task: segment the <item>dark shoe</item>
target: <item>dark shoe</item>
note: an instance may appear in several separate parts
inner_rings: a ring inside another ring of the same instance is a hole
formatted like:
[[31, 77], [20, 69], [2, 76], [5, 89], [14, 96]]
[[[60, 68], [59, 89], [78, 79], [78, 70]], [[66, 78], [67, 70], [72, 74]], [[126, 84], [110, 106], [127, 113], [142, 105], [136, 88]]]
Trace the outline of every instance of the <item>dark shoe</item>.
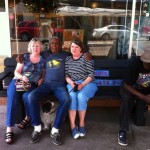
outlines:
[[25, 118], [21, 123], [16, 126], [21, 129], [25, 129], [26, 127], [30, 125], [30, 121], [27, 121]]
[[80, 137], [84, 137], [86, 133], [86, 131], [85, 127], [79, 127], [79, 133]]
[[71, 129], [72, 135], [74, 139], [77, 139], [80, 135], [79, 136], [79, 132], [77, 128], [77, 127], [73, 127], [75, 128]]
[[7, 132], [5, 135], [5, 142], [8, 144], [12, 144], [13, 142], [14, 133], [12, 132]]
[[55, 134], [51, 134], [52, 142], [56, 145], [61, 145], [62, 144], [60, 134], [58, 133], [53, 133]]
[[41, 134], [41, 132], [33, 131], [32, 134], [31, 138], [30, 143], [36, 143], [38, 141]]
[[118, 141], [119, 145], [123, 146], [127, 146], [128, 144], [127, 138], [127, 134], [126, 131], [119, 131], [118, 136]]

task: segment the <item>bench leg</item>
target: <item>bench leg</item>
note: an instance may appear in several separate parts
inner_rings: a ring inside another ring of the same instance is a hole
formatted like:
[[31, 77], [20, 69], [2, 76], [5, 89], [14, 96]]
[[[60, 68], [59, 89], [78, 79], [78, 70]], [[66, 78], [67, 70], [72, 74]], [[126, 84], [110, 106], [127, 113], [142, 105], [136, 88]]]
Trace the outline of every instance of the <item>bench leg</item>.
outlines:
[[135, 116], [134, 117], [135, 125], [140, 126], [145, 126], [145, 117], [146, 107], [146, 103], [144, 101], [137, 99], [136, 98], [135, 111]]

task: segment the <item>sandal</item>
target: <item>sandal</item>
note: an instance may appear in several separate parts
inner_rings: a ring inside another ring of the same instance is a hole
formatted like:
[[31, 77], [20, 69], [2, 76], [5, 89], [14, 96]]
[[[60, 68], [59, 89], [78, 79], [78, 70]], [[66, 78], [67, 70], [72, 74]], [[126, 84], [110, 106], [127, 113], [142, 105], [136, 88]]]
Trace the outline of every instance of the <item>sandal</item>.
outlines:
[[5, 141], [7, 144], [11, 144], [13, 141], [14, 133], [12, 132], [7, 132], [5, 135]]
[[19, 127], [17, 128], [24, 129], [28, 126], [30, 125], [30, 121], [27, 121], [25, 118], [21, 123], [17, 125]]

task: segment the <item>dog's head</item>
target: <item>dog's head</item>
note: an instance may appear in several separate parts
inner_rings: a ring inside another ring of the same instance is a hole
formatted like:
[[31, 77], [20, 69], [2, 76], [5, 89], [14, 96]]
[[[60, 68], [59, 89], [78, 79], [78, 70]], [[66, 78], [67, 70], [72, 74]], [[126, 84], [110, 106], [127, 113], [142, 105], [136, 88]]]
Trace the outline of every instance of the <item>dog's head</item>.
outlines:
[[43, 48], [43, 50], [49, 50], [49, 40], [42, 40]]
[[55, 111], [56, 111], [57, 107], [57, 106], [56, 102], [46, 101], [42, 106], [42, 112], [45, 113], [51, 113]]

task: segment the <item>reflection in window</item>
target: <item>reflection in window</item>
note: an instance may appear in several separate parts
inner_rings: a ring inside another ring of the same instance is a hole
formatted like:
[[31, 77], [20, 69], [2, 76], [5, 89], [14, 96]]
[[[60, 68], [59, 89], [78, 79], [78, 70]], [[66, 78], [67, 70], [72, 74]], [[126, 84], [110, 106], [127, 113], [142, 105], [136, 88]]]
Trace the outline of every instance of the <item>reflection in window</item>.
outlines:
[[5, 0], [0, 0], [0, 12], [4, 12], [5, 10]]
[[[29, 41], [32, 37], [36, 36], [42, 40], [45, 45], [45, 49], [48, 49], [48, 42], [52, 36], [59, 36], [62, 41], [64, 50], [68, 50], [70, 40], [75, 37], [69, 34], [79, 30], [83, 31], [82, 32], [83, 40], [85, 47], [86, 51], [90, 51], [95, 58], [100, 59], [124, 59], [128, 54], [130, 34], [131, 21], [132, 9], [132, 0], [117, 2], [119, 1], [101, 0], [97, 1], [85, 0], [87, 1], [81, 0], [55, 0], [51, 1], [45, 0], [35, 0], [31, 1], [27, 0], [15, 0], [17, 1], [9, 0], [9, 12], [15, 16], [14, 19], [10, 20], [11, 35], [12, 49], [12, 54], [21, 53], [27, 52], [27, 45]], [[140, 7], [140, 3], [137, 3], [137, 9], [141, 8]], [[137, 34], [135, 31], [135, 37], [134, 42], [137, 38]], [[111, 28], [103, 28], [111, 25]], [[65, 31], [72, 31], [68, 32]], [[101, 30], [104, 29], [104, 31]]]

